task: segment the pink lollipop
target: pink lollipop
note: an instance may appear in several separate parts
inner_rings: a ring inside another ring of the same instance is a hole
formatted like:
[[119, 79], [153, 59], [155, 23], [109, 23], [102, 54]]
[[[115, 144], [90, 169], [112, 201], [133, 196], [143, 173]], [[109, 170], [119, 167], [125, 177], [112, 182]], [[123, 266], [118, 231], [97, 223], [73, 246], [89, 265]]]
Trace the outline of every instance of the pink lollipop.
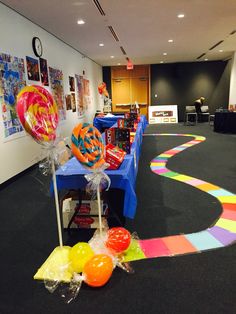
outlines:
[[33, 85], [24, 87], [20, 92], [17, 97], [17, 110], [18, 116], [22, 124], [25, 129], [36, 141], [41, 142], [49, 142], [55, 140], [56, 136], [56, 130], [58, 123], [58, 111], [57, 106], [51, 94], [44, 88], [40, 86]]

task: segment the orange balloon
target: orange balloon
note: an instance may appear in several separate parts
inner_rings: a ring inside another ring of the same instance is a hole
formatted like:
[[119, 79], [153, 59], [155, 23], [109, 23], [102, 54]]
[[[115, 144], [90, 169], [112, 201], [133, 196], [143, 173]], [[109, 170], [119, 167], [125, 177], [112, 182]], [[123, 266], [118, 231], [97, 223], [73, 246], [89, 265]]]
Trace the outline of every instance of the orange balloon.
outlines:
[[113, 268], [113, 263], [111, 257], [107, 255], [103, 254], [98, 254], [96, 255], [95, 255], [86, 263], [84, 267], [83, 274], [85, 277], [85, 281], [89, 286], [96, 287], [100, 287], [106, 284], [107, 282], [110, 278], [112, 274]]

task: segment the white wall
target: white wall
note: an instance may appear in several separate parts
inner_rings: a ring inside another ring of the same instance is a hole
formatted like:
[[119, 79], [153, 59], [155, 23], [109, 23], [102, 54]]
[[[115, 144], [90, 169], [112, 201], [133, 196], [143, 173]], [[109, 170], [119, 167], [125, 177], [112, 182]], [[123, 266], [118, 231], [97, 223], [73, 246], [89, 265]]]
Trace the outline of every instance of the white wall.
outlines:
[[236, 104], [236, 52], [234, 52], [232, 59], [232, 64], [230, 80], [230, 84], [229, 99], [229, 104]]
[[[48, 65], [63, 71], [64, 83], [64, 93], [69, 95], [69, 86], [68, 77], [77, 74], [82, 75], [85, 70], [84, 77], [90, 80], [91, 106], [83, 119], [78, 119], [77, 112], [67, 111], [66, 121], [62, 123], [59, 130], [63, 136], [70, 136], [73, 127], [78, 123], [84, 121], [92, 122], [95, 111], [101, 107], [101, 100], [97, 88], [98, 84], [102, 81], [102, 68], [98, 65], [82, 55], [59, 40], [36, 25], [32, 23], [20, 15], [0, 3], [0, 53], [4, 53], [25, 59], [26, 55], [36, 58], [33, 53], [32, 48], [32, 39], [35, 35], [41, 39], [43, 46], [43, 58], [47, 59]], [[0, 184], [34, 164], [38, 157], [40, 156], [41, 146], [30, 137], [28, 135], [8, 142], [3, 143], [3, 126], [2, 115], [0, 117]], [[27, 84], [38, 84], [35, 82], [27, 81]]]

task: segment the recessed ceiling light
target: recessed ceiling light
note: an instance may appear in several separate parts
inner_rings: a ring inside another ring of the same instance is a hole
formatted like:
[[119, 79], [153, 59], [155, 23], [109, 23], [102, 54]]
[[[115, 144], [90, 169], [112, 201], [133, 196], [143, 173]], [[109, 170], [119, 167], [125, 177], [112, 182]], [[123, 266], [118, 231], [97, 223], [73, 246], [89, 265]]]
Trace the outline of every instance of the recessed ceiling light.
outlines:
[[102, 47], [105, 45], [103, 43], [99, 43], [99, 46]]
[[173, 39], [169, 39], [168, 42], [171, 43], [173, 42]]
[[77, 24], [81, 25], [85, 24], [85, 21], [81, 19], [77, 21]]
[[180, 18], [184, 18], [186, 16], [183, 14], [178, 14], [177, 17]]
[[219, 52], [223, 52], [222, 48], [220, 51], [219, 49]]
[[121, 65], [121, 63], [116, 64], [119, 65]]
[[110, 55], [110, 58], [114, 58], [113, 54], [111, 57]]
[[166, 56], [168, 54], [165, 52], [162, 54]]
[[203, 59], [206, 61], [208, 61], [208, 58]]
[[164, 61], [160, 61], [160, 63], [164, 63]]

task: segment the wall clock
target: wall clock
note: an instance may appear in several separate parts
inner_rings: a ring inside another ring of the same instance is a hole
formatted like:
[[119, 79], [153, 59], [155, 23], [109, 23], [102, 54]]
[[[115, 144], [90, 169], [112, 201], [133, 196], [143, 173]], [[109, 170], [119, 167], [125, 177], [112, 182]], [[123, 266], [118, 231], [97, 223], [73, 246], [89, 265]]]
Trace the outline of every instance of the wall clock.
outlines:
[[43, 52], [43, 49], [41, 41], [38, 37], [33, 37], [32, 42], [32, 46], [34, 53], [37, 57], [41, 57]]

